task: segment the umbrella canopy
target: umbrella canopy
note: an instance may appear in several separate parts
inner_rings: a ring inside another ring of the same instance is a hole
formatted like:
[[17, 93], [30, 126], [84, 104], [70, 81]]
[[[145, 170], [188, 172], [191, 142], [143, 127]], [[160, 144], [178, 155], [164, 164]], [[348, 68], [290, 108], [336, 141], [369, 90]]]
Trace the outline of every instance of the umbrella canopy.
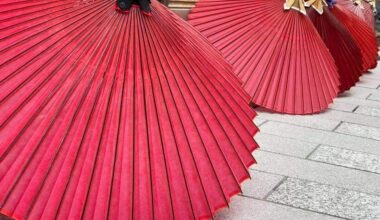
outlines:
[[324, 41], [326, 45], [329, 49], [334, 59], [337, 66], [341, 84], [340, 85], [340, 91], [342, 92], [349, 89], [353, 86], [358, 82], [363, 70], [363, 60], [360, 49], [345, 26], [342, 25], [329, 10], [326, 6], [321, 14], [315, 10], [311, 9], [308, 10], [308, 14], [315, 27]]
[[298, 114], [307, 114], [319, 112], [327, 108], [339, 91], [339, 83], [337, 70], [333, 58], [309, 18], [297, 10], [306, 13], [301, 3], [297, 1], [290, 1], [285, 4], [285, 8], [293, 8], [297, 9], [284, 11], [284, 0], [202, 0], [196, 4], [189, 15], [189, 22], [199, 30], [221, 51], [224, 56], [233, 66], [236, 73], [243, 82], [244, 89], [252, 96], [252, 101], [256, 104], [281, 113]]
[[375, 28], [375, 18], [372, 7], [367, 1], [363, 0], [358, 0], [354, 1], [350, 0], [336, 0], [337, 4], [338, 4], [347, 9], [351, 11], [364, 21], [374, 30]]
[[352, 12], [346, 9], [342, 6], [337, 3], [334, 7], [330, 8], [331, 13], [337, 18], [340, 23], [346, 27], [355, 41], [357, 46], [360, 48], [362, 54], [363, 60], [363, 65], [364, 71], [375, 68], [377, 64], [378, 51], [377, 42], [376, 36], [374, 31], [370, 28], [368, 24], [367, 24], [359, 18]]
[[239, 183], [250, 177], [247, 168], [255, 162], [251, 153], [257, 146], [252, 136], [258, 131], [252, 122], [255, 114], [248, 104], [249, 97], [240, 87], [240, 83], [220, 54], [195, 30], [159, 3], [152, 1], [152, 17], [146, 17], [135, 7], [126, 15], [113, 11], [114, 0], [77, 1], [73, 0], [42, 0], [36, 1], [2, 0], [0, 7], [0, 213], [20, 219], [189, 219], [209, 218], [219, 209], [227, 205], [231, 196], [240, 192]]

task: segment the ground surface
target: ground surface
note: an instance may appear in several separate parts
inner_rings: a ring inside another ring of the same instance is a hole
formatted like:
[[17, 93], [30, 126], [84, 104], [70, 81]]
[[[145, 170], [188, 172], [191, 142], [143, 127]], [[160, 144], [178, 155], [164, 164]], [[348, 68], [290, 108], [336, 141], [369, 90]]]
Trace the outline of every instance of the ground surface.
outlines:
[[243, 194], [232, 198], [231, 209], [225, 209], [217, 214], [216, 220], [228, 219], [239, 220], [243, 219], [264, 220], [293, 220], [300, 219], [304, 220], [343, 219], [367, 219], [376, 220], [380, 219], [380, 67], [364, 75], [356, 86], [336, 99], [327, 111], [320, 114], [309, 116], [293, 116], [269, 113], [263, 109], [257, 108], [258, 116], [255, 121], [262, 132], [255, 137], [262, 148], [254, 153], [258, 163], [251, 168], [252, 180], [243, 183]]

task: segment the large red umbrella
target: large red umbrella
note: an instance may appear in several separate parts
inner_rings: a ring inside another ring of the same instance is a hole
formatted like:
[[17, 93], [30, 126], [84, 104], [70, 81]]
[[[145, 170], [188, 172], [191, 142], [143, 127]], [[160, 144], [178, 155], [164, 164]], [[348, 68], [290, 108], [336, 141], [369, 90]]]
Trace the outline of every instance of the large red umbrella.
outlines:
[[364, 21], [374, 30], [375, 28], [375, 19], [372, 6], [366, 1], [364, 0], [354, 0], [356, 1], [350, 0], [336, 0], [337, 4], [338, 4], [347, 9], [351, 11]]
[[337, 70], [333, 58], [309, 18], [296, 10], [305, 13], [302, 1], [289, 1], [285, 7], [297, 9], [284, 11], [284, 0], [201, 0], [192, 10], [189, 16], [189, 22], [199, 30], [221, 51], [224, 56], [233, 66], [237, 75], [242, 79], [244, 88], [252, 96], [252, 101], [256, 104], [278, 112], [293, 114], [307, 114], [319, 112], [327, 108], [339, 91], [339, 83]]
[[363, 65], [364, 71], [371, 69], [376, 67], [377, 63], [378, 52], [377, 41], [374, 31], [364, 21], [359, 18], [352, 12], [348, 10], [339, 4], [335, 4], [330, 10], [332, 14], [336, 17], [341, 24], [345, 26], [350, 33], [353, 38], [360, 49], [363, 57]]
[[250, 177], [247, 168], [255, 162], [251, 153], [257, 146], [252, 137], [258, 130], [251, 121], [255, 115], [248, 105], [248, 96], [239, 88], [240, 84], [223, 58], [198, 32], [156, 1], [152, 1], [152, 17], [146, 17], [135, 7], [127, 15], [116, 13], [113, 8], [114, 0], [75, 1], [71, 0], [47, 0], [29, 1], [2, 0], [0, 7], [0, 213], [22, 219], [189, 219], [210, 218], [218, 209], [227, 206], [231, 196], [240, 192], [239, 183]]
[[337, 66], [340, 77], [340, 88], [341, 92], [349, 89], [356, 84], [359, 80], [359, 78], [363, 72], [362, 57], [360, 49], [345, 26], [342, 25], [329, 10], [326, 6], [321, 14], [315, 10], [311, 9], [308, 10], [308, 14], [315, 27], [324, 41], [326, 45], [329, 49], [334, 59]]

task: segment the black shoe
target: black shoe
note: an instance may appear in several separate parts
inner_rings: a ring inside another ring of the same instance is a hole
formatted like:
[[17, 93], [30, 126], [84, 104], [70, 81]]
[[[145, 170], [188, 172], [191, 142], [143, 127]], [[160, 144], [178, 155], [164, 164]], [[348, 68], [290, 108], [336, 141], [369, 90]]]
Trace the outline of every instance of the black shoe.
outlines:
[[132, 4], [132, 1], [130, 0], [117, 0], [117, 5], [121, 11], [129, 11], [130, 8]]
[[151, 15], [150, 0], [138, 0], [140, 7], [140, 8], [143, 13], [144, 14], [148, 16], [152, 16]]

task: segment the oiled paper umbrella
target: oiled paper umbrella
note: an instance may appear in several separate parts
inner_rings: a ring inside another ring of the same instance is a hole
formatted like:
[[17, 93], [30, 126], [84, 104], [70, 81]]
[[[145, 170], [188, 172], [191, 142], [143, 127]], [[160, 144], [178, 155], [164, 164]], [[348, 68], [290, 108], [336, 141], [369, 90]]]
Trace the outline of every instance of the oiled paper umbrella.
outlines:
[[377, 64], [378, 51], [377, 40], [374, 31], [362, 20], [353, 13], [342, 6], [336, 3], [330, 10], [332, 14], [336, 17], [341, 24], [345, 26], [350, 33], [353, 38], [360, 49], [362, 54], [363, 60], [363, 65], [364, 71], [375, 68]]
[[248, 105], [249, 96], [240, 88], [240, 83], [218, 51], [214, 48], [193, 28], [156, 1], [152, 1], [152, 17], [145, 17], [136, 6], [127, 15], [115, 12], [113, 0], [93, 0], [89, 1], [55, 0], [28, 1], [1, 0], [0, 6], [0, 210], [3, 214], [20, 219], [187, 219], [211, 218], [218, 209], [227, 206], [231, 196], [240, 192], [240, 183], [250, 177], [247, 168], [255, 162], [251, 154], [257, 145], [252, 137], [258, 130], [251, 121], [255, 115]]
[[355, 41], [345, 26], [342, 25], [329, 10], [327, 7], [324, 7], [322, 13], [318, 13], [315, 9], [308, 9], [308, 14], [315, 27], [324, 41], [326, 45], [329, 49], [334, 59], [337, 66], [341, 84], [340, 85], [340, 91], [342, 92], [349, 89], [353, 86], [359, 81], [359, 77], [362, 75], [363, 69], [363, 60], [360, 49], [357, 45]]
[[375, 18], [372, 6], [366, 1], [364, 0], [354, 0], [356, 1], [348, 0], [336, 0], [336, 3], [347, 9], [351, 11], [364, 21], [374, 30], [375, 28]]
[[327, 108], [339, 91], [339, 83], [337, 69], [334, 60], [314, 26], [306, 14], [303, 1], [289, 1], [284, 4], [285, 0], [203, 0], [198, 2], [189, 15], [189, 22], [204, 34], [222, 53], [225, 58], [233, 65], [235, 72], [243, 82], [243, 87], [251, 95], [253, 103], [278, 112], [293, 114], [309, 114], [319, 112]]

